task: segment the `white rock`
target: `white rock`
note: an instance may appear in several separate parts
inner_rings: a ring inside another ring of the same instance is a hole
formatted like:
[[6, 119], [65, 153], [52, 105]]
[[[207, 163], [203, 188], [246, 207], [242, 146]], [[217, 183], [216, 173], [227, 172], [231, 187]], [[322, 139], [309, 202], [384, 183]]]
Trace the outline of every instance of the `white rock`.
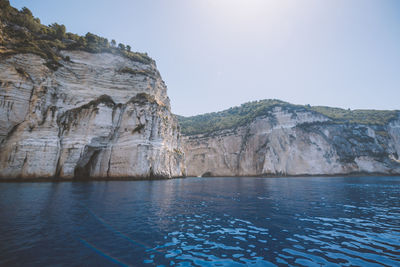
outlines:
[[[0, 61], [0, 177], [5, 178], [57, 177], [66, 178], [80, 177], [84, 178], [97, 177], [176, 177], [185, 175], [184, 156], [180, 147], [180, 137], [176, 118], [171, 113], [167, 90], [153, 62], [147, 65], [127, 59], [121, 56], [107, 53], [94, 54], [80, 51], [64, 51], [62, 55], [70, 57], [71, 62], [62, 62], [63, 66], [54, 72], [50, 70], [44, 65], [45, 61], [38, 56], [30, 54], [19, 54]], [[124, 67], [139, 71], [136, 75], [119, 72]]]
[[[392, 122], [381, 130], [388, 132], [389, 138], [383, 139], [384, 144], [380, 143], [373, 128], [362, 125], [337, 125], [329, 122], [328, 118], [313, 112], [303, 111], [289, 111], [276, 107], [271, 116], [259, 117], [246, 125], [235, 129], [224, 130], [205, 135], [184, 136], [184, 143], [187, 171], [187, 176], [199, 176], [203, 175], [220, 176], [292, 175], [322, 175], [345, 174], [361, 172], [373, 173], [400, 174], [400, 164], [396, 155], [400, 155], [400, 119]], [[358, 143], [358, 139], [364, 140]], [[362, 134], [353, 133], [354, 131]]]

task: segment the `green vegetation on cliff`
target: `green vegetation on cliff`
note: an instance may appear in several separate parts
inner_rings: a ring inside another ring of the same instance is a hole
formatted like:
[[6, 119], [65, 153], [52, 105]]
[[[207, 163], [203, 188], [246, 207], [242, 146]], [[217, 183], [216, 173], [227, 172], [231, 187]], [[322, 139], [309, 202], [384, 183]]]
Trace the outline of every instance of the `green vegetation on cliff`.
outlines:
[[336, 123], [352, 123], [356, 124], [377, 125], [385, 125], [389, 122], [397, 117], [399, 111], [389, 110], [348, 110], [344, 109], [320, 106], [307, 107], [309, 109], [322, 114], [332, 119]]
[[274, 99], [249, 102], [241, 105], [242, 106], [233, 107], [223, 111], [210, 113], [188, 117], [178, 116], [182, 134], [187, 135], [204, 134], [226, 129], [230, 129], [242, 126], [252, 121], [256, 118], [262, 116], [271, 116], [271, 119], [274, 119], [272, 112], [273, 108], [280, 107], [288, 112], [309, 111], [321, 114], [331, 119], [331, 123], [349, 123], [371, 125], [385, 125], [389, 122], [397, 117], [399, 113], [398, 111], [370, 110], [348, 110], [321, 106], [297, 105]]
[[70, 60], [62, 57], [59, 52], [61, 50], [81, 50], [94, 53], [105, 52], [119, 54], [136, 61], [148, 64], [153, 60], [145, 54], [130, 51], [132, 47], [119, 44], [117, 48], [115, 40], [109, 41], [105, 38], [89, 33], [83, 36], [67, 32], [65, 26], [56, 23], [46, 26], [41, 23], [39, 18], [35, 18], [30, 10], [24, 7], [20, 10], [11, 7], [8, 0], [0, 0], [0, 56], [6, 56], [19, 53], [32, 53], [40, 56], [47, 60], [47, 66], [53, 69], [57, 69], [60, 64], [60, 60]]
[[272, 111], [272, 107], [279, 106], [291, 105], [287, 103], [279, 100], [262, 100], [260, 101], [249, 102], [237, 107], [233, 107], [223, 111], [210, 113], [189, 117], [178, 116], [178, 118], [181, 128], [182, 133], [186, 135], [191, 135], [204, 133], [208, 133], [220, 130], [233, 128], [244, 125], [257, 117], [265, 115]]

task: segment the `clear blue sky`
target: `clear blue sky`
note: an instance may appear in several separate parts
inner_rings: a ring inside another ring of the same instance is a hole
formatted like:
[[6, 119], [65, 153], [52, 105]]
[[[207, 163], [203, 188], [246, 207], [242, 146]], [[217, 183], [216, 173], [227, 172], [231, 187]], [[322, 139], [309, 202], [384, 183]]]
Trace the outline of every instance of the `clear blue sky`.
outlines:
[[18, 8], [26, 6], [45, 24], [56, 22], [66, 25], [68, 31], [81, 34], [91, 32], [132, 46], [134, 50], [148, 53], [156, 61], [163, 78], [167, 84], [173, 112], [182, 115], [191, 115], [222, 110], [248, 101], [271, 98], [275, 98], [297, 104], [325, 105], [347, 108], [400, 109], [400, 0], [304, 0], [300, 1], [290, 0], [115, 0], [70, 0], [66, 1], [44, 0], [10, 0], [11, 4]]

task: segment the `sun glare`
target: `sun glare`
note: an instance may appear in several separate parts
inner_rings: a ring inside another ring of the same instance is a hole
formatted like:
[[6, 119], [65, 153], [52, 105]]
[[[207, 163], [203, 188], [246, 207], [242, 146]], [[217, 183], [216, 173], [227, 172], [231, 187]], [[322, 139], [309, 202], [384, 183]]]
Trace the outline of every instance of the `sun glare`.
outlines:
[[269, 22], [272, 24], [284, 17], [290, 16], [289, 12], [291, 12], [296, 4], [295, 2], [291, 2], [284, 0], [279, 1], [265, 0], [206, 0], [204, 1], [199, 1], [201, 4], [201, 10], [206, 13], [209, 19], [214, 20], [218, 23], [234, 27], [238, 30], [261, 23]]
[[212, 1], [206, 0], [208, 1], [204, 1], [208, 5], [210, 9], [215, 9], [218, 13], [219, 11], [227, 16], [231, 16], [235, 18], [251, 18], [258, 15], [267, 14], [272, 15], [279, 11], [287, 5], [288, 1], [281, 1], [259, 0], [216, 0]]

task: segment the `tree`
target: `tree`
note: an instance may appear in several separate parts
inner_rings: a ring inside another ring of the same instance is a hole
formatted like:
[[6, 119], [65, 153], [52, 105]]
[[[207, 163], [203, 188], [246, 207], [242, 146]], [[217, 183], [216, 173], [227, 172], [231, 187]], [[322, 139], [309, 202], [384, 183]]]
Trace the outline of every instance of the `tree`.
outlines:
[[107, 38], [104, 38], [103, 41], [103, 46], [107, 48], [109, 47], [109, 43]]
[[113, 38], [111, 41], [111, 46], [114, 47], [116, 46], [116, 42]]
[[96, 43], [98, 38], [97, 37], [96, 35], [89, 32], [85, 35], [85, 37], [87, 41], [92, 43]]
[[128, 52], [131, 52], [131, 47], [132, 46], [128, 45], [127, 44], [126, 49]]
[[29, 17], [33, 17], [33, 15], [31, 11], [26, 7], [23, 7], [21, 10], [22, 13], [28, 15]]
[[85, 47], [87, 44], [86, 38], [85, 38], [81, 36], [80, 36], [78, 40], [77, 41], [78, 45], [82, 47]]
[[125, 50], [125, 45], [121, 43], [119, 43], [118, 46], [119, 49], [123, 51]]
[[61, 39], [63, 39], [65, 37], [66, 33], [66, 29], [65, 25], [61, 25], [57, 23], [54, 23], [50, 25], [50, 28], [52, 28], [54, 32], [56, 38]]

